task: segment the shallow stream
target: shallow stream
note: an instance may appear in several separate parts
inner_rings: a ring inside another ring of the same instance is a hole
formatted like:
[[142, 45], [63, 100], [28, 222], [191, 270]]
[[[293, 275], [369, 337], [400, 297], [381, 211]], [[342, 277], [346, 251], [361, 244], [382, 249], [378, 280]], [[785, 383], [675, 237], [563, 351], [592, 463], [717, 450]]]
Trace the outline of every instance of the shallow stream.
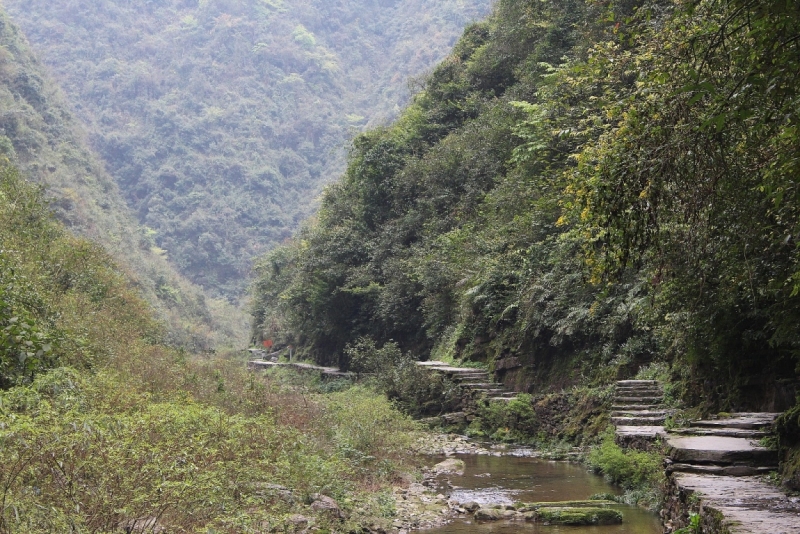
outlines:
[[[446, 476], [453, 487], [449, 489], [451, 499], [464, 503], [474, 501], [483, 504], [510, 504], [514, 502], [529, 502], [582, 500], [598, 493], [610, 493], [619, 494], [619, 490], [610, 485], [601, 477], [587, 471], [585, 467], [578, 464], [561, 461], [551, 461], [521, 456], [460, 455], [466, 466], [463, 476], [451, 475]], [[660, 534], [662, 529], [656, 516], [638, 507], [618, 505], [623, 517], [622, 525], [594, 526], [547, 526], [530, 522], [508, 521], [476, 522], [469, 518], [462, 518], [442, 527], [426, 530], [426, 534], [463, 534], [467, 533], [518, 534]]]

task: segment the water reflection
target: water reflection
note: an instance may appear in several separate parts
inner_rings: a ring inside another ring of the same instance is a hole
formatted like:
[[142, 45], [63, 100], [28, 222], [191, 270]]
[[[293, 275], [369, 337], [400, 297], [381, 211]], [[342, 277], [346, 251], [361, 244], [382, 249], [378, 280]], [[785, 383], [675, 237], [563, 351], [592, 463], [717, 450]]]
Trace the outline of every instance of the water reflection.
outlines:
[[[469, 502], [507, 504], [520, 501], [525, 502], [583, 500], [596, 493], [620, 493], [617, 489], [609, 485], [600, 477], [589, 472], [582, 466], [566, 462], [549, 461], [527, 457], [472, 455], [459, 457], [465, 461], [466, 468], [463, 476], [449, 476], [451, 498], [463, 503]], [[636, 507], [620, 505], [618, 509], [623, 513], [623, 525], [617, 525], [582, 527], [570, 526], [548, 526], [526, 522], [486, 522], [476, 523], [466, 519], [461, 519], [443, 527], [427, 530], [426, 534], [451, 534], [473, 532], [499, 534], [525, 533], [618, 534], [657, 534], [663, 531], [656, 516]]]

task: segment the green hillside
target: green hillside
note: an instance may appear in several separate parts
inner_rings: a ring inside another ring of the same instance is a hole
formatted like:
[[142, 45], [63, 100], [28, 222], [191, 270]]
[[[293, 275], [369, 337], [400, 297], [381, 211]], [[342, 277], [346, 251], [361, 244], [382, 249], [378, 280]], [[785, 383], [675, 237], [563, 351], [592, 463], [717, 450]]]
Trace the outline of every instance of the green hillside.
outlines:
[[408, 77], [426, 70], [447, 53], [466, 23], [485, 15], [489, 0], [404, 1], [384, 0], [168, 0], [157, 2], [119, 2], [107, 0], [81, 4], [64, 0], [9, 0], [4, 3], [63, 88], [75, 112], [86, 125], [90, 141], [155, 245], [180, 272], [217, 295], [238, 296], [245, 287], [253, 258], [286, 239], [313, 210], [321, 185], [341, 175], [347, 139], [366, 125], [383, 123], [405, 104]]
[[326, 190], [319, 215], [291, 242], [266, 256], [259, 264], [255, 298], [256, 334], [293, 344], [318, 361], [346, 365], [361, 337], [374, 340], [378, 347], [392, 342], [415, 357], [482, 362], [519, 390], [540, 392], [572, 385], [603, 384], [647, 368], [676, 380], [675, 396], [706, 409], [777, 409], [795, 401], [777, 385], [796, 381], [799, 372], [800, 278], [798, 191], [800, 96], [800, 9], [796, 2], [729, 0], [612, 2], [500, 0], [488, 20], [470, 26], [451, 54], [428, 77], [412, 103], [392, 126], [373, 129], [355, 139], [344, 178]]
[[[392, 483], [415, 466], [409, 450], [416, 426], [385, 399], [359, 386], [327, 395], [281, 383], [280, 377], [257, 378], [229, 353], [226, 358], [196, 357], [165, 344], [168, 338], [133, 284], [100, 246], [75, 236], [52, 217], [40, 188], [28, 183], [5, 161], [0, 163], [0, 470], [0, 532], [26, 534], [81, 532], [107, 533], [131, 531], [208, 532], [287, 532], [298, 512], [317, 528], [349, 532], [377, 524], [388, 527], [385, 510]], [[303, 497], [323, 491], [342, 503], [340, 516], [306, 505]]]
[[207, 300], [202, 291], [177, 273], [162, 256], [148, 231], [140, 227], [126, 205], [117, 185], [87, 147], [85, 136], [68, 110], [60, 91], [49, 78], [26, 44], [25, 39], [4, 13], [0, 12], [0, 156], [20, 169], [25, 178], [46, 185], [52, 208], [72, 232], [101, 244], [124, 267], [127, 276], [135, 280], [137, 288], [168, 326], [172, 341], [193, 348], [209, 348], [219, 343], [245, 343], [245, 320], [226, 303]]

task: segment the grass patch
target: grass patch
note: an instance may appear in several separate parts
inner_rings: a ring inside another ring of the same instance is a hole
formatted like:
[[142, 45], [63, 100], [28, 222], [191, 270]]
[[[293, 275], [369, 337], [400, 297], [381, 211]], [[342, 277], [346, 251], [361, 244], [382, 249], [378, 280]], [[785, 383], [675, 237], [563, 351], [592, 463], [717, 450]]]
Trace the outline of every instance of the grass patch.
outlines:
[[[138, 521], [153, 520], [171, 532], [291, 532], [293, 514], [305, 515], [316, 528], [340, 531], [359, 530], [364, 524], [380, 524], [394, 514], [386, 493], [389, 485], [417, 465], [409, 449], [418, 434], [416, 425], [381, 395], [360, 385], [326, 394], [276, 378], [248, 373], [242, 365], [224, 360], [195, 359], [182, 354], [153, 348], [150, 353], [120, 357], [92, 376], [62, 367], [42, 374], [31, 383], [0, 393], [1, 494], [0, 531], [36, 534], [50, 532], [112, 532]], [[313, 494], [325, 494], [335, 499], [343, 511], [339, 516], [312, 508]]]
[[621, 500], [628, 503], [644, 505], [650, 508], [656, 508], [662, 500], [665, 484], [662, 455], [656, 452], [651, 452], [623, 449], [615, 443], [613, 430], [609, 430], [604, 434], [601, 444], [590, 451], [587, 461], [594, 471], [603, 475], [612, 483], [620, 486], [626, 490], [625, 494]]

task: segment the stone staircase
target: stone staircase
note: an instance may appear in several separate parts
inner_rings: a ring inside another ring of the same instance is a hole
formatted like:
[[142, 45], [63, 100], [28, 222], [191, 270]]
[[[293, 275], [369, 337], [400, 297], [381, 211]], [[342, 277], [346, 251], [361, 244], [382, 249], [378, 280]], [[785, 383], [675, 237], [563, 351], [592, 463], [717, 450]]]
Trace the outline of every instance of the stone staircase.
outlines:
[[615, 397], [612, 405], [611, 420], [616, 428], [617, 441], [622, 445], [642, 448], [640, 441], [648, 442], [667, 435], [663, 426], [668, 413], [663, 404], [663, 392], [657, 380], [621, 380], [616, 383]]
[[465, 399], [475, 401], [482, 400], [507, 402], [516, 397], [516, 392], [509, 390], [502, 384], [493, 381], [488, 371], [479, 369], [456, 367], [440, 361], [417, 362], [417, 365], [446, 376], [460, 387]]
[[769, 435], [773, 422], [779, 414], [773, 413], [734, 413], [727, 417], [721, 417], [705, 420], [694, 421], [690, 427], [672, 430], [667, 441], [668, 448], [667, 473], [678, 472], [727, 476], [749, 476], [765, 474], [778, 469], [779, 456], [776, 450], [758, 443], [760, 439]]
[[778, 451], [757, 441], [771, 433], [771, 428], [778, 413], [733, 413], [723, 417], [694, 421], [690, 427], [672, 430], [666, 441], [668, 458], [665, 463], [671, 486], [663, 514], [674, 527], [687, 526], [685, 509], [698, 509], [705, 532], [707, 524], [710, 531], [737, 534], [800, 534], [800, 499], [786, 494], [780, 488], [765, 480], [762, 475], [778, 469]]

